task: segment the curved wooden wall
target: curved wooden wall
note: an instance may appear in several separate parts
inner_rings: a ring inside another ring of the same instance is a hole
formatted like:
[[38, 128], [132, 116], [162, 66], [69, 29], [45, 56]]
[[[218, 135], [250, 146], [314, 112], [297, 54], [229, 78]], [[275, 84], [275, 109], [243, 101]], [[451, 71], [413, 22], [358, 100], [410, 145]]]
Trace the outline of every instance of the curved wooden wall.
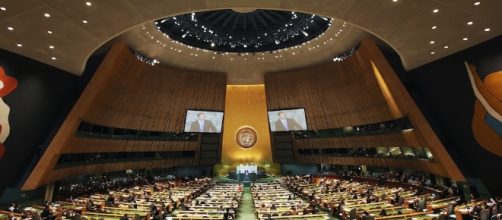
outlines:
[[265, 74], [265, 80], [267, 99], [267, 104], [269, 109], [282, 109], [296, 107], [305, 107], [307, 121], [309, 129], [314, 130], [343, 127], [357, 125], [374, 123], [394, 119], [385, 99], [379, 91], [378, 82], [372, 74], [367, 73], [372, 70], [369, 62], [365, 62], [356, 55], [343, 62], [335, 62], [331, 61], [314, 66], [295, 70], [281, 72], [269, 73]]
[[[174, 166], [199, 165], [200, 141], [159, 141], [137, 140], [118, 140], [76, 137], [75, 133], [82, 120], [95, 124], [118, 128], [166, 132], [183, 132], [186, 109], [203, 109], [224, 111], [224, 106], [226, 87], [226, 77], [224, 73], [202, 72], [197, 72], [162, 66], [151, 66], [138, 60], [131, 52], [124, 43], [117, 43], [112, 48], [91, 80], [24, 185], [23, 190], [34, 189], [41, 185], [72, 176], [123, 170], [127, 169], [158, 168]], [[180, 159], [109, 163], [78, 166], [58, 169], [54, 169], [60, 154], [69, 153], [128, 152], [134, 151], [195, 151], [195, 157], [191, 159]]]
[[173, 151], [198, 150], [199, 145], [199, 141], [156, 141], [134, 140], [124, 140], [102, 139], [85, 138], [77, 137], [73, 137], [68, 143], [62, 153], [84, 153], [107, 152], [131, 152], [164, 151]]
[[207, 109], [224, 111], [224, 105], [226, 85], [226, 78], [224, 74], [196, 72], [161, 66], [150, 66], [138, 61], [134, 56], [128, 56], [124, 66], [125, 70], [111, 76], [100, 95], [95, 100], [92, 108], [82, 115], [82, 119], [91, 123], [120, 128], [155, 131], [166, 131], [183, 132], [186, 109]]
[[403, 147], [428, 147], [434, 155], [434, 161], [425, 161], [382, 158], [354, 158], [326, 156], [297, 157], [297, 162], [304, 163], [365, 164], [368, 165], [405, 168], [428, 172], [451, 178], [458, 181], [464, 181], [465, 179], [433, 131], [373, 40], [369, 38], [362, 41], [360, 47], [356, 53], [343, 62], [336, 62], [330, 61], [310, 67], [280, 72], [268, 73], [265, 76], [268, 109], [283, 109], [299, 107], [305, 107], [307, 123], [310, 130], [328, 129], [376, 123], [407, 116], [414, 127], [413, 131], [398, 133], [376, 135], [294, 140], [294, 153], [299, 149], [317, 148], [398, 146]]

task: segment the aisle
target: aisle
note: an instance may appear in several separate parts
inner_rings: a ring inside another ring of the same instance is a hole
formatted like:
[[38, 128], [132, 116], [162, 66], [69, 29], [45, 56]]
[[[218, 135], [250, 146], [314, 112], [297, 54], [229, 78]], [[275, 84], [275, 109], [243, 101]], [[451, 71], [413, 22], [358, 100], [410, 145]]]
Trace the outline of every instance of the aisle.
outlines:
[[249, 186], [247, 186], [243, 188], [242, 200], [239, 208], [237, 220], [250, 220], [257, 219], [256, 215], [255, 214], [255, 210], [252, 199], [251, 191]]

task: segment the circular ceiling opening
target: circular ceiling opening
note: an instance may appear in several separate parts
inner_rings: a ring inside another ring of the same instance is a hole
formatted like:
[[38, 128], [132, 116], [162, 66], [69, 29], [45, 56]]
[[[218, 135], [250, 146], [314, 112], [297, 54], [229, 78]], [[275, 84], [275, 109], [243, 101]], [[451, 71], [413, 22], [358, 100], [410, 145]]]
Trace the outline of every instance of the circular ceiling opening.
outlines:
[[157, 29], [173, 40], [191, 46], [218, 52], [233, 52], [237, 53], [258, 52], [264, 52], [282, 49], [302, 44], [315, 38], [324, 33], [331, 25], [332, 19], [324, 17], [318, 15], [287, 11], [270, 10], [258, 9], [244, 13], [229, 9], [212, 11], [198, 12], [179, 15], [158, 20], [156, 22]]

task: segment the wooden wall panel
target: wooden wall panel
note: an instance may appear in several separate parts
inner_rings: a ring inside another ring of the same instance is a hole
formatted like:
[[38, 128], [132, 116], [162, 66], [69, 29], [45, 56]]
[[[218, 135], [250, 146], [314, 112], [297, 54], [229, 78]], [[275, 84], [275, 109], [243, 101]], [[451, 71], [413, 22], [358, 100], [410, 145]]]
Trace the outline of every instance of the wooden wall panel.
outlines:
[[[91, 80], [28, 179], [23, 186], [23, 190], [29, 190], [34, 189], [44, 184], [72, 176], [114, 171], [132, 168], [137, 169], [142, 168], [178, 166], [199, 164], [199, 142], [126, 140], [114, 140], [82, 138], [74, 136], [79, 124], [83, 120], [95, 124], [112, 127], [139, 130], [167, 132], [183, 132], [186, 109], [202, 109], [224, 111], [224, 107], [226, 87], [226, 77], [224, 73], [204, 72], [185, 70], [164, 66], [151, 66], [136, 59], [124, 43], [116, 43], [112, 48]], [[186, 150], [196, 150], [194, 159], [155, 161], [141, 161], [125, 163], [112, 163], [53, 170], [61, 153], [125, 152], [132, 151], [184, 151]]]
[[108, 152], [135, 152], [158, 151], [179, 151], [190, 150], [197, 151], [199, 146], [199, 141], [158, 141], [124, 140], [96, 139], [75, 137], [70, 140], [65, 150], [60, 153], [85, 153]]
[[379, 91], [378, 83], [372, 74], [368, 74], [371, 70], [370, 62], [363, 62], [357, 54], [343, 62], [335, 62], [331, 61], [311, 67], [288, 71], [271, 73], [265, 74], [265, 81], [267, 96], [267, 104], [269, 109], [279, 109], [297, 107], [305, 107], [307, 121], [309, 129], [315, 130], [331, 128], [336, 128], [380, 122], [394, 119], [385, 99]]
[[196, 72], [162, 66], [149, 66], [138, 60], [130, 53], [127, 57], [127, 70], [112, 75], [94, 105], [82, 118], [88, 122], [112, 127], [154, 131], [182, 132], [183, 130], [186, 109], [206, 109], [224, 111], [224, 102], [226, 87], [226, 77], [224, 73]]
[[[402, 84], [400, 80], [376, 44], [372, 39], [368, 38], [362, 41], [360, 51], [361, 55], [364, 59], [372, 61], [381, 74], [383, 79], [389, 88], [398, 106], [409, 118], [415, 130], [417, 140], [424, 146], [428, 147], [434, 155], [436, 162], [442, 166], [439, 166], [447, 176], [456, 181], [465, 181], [465, 178], [460, 170], [454, 162], [427, 121], [410, 95]], [[436, 173], [441, 173], [438, 169]]]
[[407, 116], [415, 129], [411, 132], [406, 132], [395, 134], [359, 136], [302, 140], [294, 140], [295, 151], [300, 148], [358, 147], [398, 146], [421, 147], [428, 147], [433, 153], [435, 160], [430, 162], [407, 160], [376, 158], [317, 157], [308, 159], [302, 156], [298, 162], [311, 163], [361, 164], [389, 167], [396, 167], [414, 169], [449, 177], [458, 181], [465, 181], [464, 177], [447, 152], [394, 72], [377, 46], [371, 38], [363, 40], [357, 52], [343, 62], [328, 62], [300, 69], [265, 74], [265, 83], [267, 91], [268, 109], [284, 109], [298, 107], [304, 107], [306, 111], [306, 116], [309, 129], [314, 130], [345, 127], [369, 124], [380, 122]]

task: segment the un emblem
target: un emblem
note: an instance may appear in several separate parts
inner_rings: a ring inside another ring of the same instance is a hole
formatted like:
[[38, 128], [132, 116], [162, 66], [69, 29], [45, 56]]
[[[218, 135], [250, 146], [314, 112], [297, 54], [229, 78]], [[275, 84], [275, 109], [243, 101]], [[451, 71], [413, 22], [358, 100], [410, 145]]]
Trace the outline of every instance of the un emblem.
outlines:
[[236, 141], [239, 145], [240, 146], [244, 148], [250, 148], [256, 144], [257, 139], [257, 135], [255, 130], [251, 127], [244, 127], [240, 129], [239, 129], [236, 135]]

